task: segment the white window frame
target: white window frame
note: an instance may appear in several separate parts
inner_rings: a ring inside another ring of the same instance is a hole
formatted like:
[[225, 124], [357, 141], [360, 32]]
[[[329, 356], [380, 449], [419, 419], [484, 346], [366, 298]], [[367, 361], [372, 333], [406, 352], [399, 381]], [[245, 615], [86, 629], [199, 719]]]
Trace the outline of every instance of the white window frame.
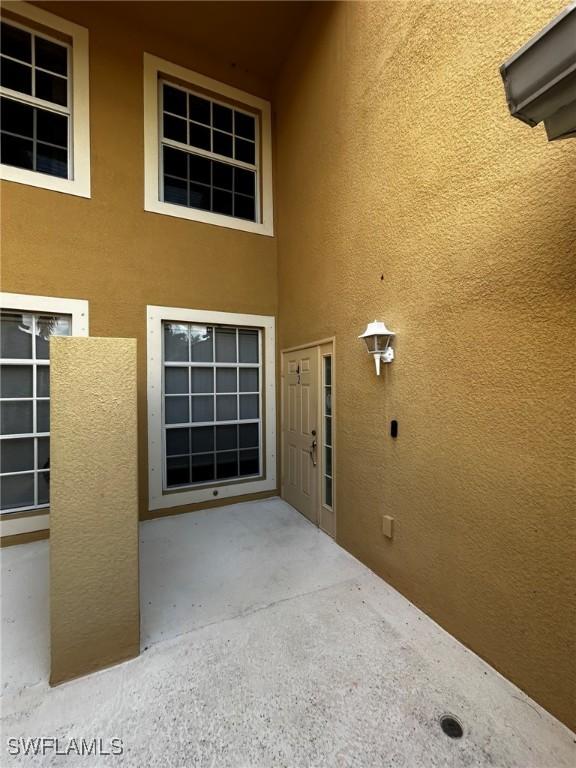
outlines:
[[[276, 360], [275, 317], [263, 315], [250, 315], [183, 308], [176, 308], [148, 305], [147, 310], [147, 366], [149, 505], [150, 511], [268, 491], [276, 491]], [[162, 381], [162, 375], [164, 364], [162, 350], [162, 321], [255, 328], [261, 330], [263, 337], [262, 347], [264, 351], [262, 392], [264, 399], [263, 422], [262, 433], [264, 437], [265, 460], [262, 477], [251, 480], [236, 479], [217, 481], [206, 486], [178, 488], [163, 491]]]
[[[89, 336], [89, 303], [85, 300], [0, 292], [0, 305], [1, 309], [20, 310], [27, 312], [66, 315], [71, 316], [71, 336]], [[49, 529], [49, 505], [45, 507], [5, 512], [0, 515], [0, 537], [33, 532]]]
[[[0, 164], [0, 178], [4, 180], [87, 198], [91, 198], [90, 163], [89, 94], [89, 75], [88, 30], [83, 27], [30, 4], [11, 0], [6, 0], [2, 5], [2, 9], [14, 13], [16, 20], [6, 16], [5, 21], [33, 32], [38, 31], [26, 24], [27, 19], [46, 28], [60, 32], [71, 39], [71, 60], [69, 78], [71, 134], [69, 144], [69, 178], [65, 179], [36, 171]], [[3, 89], [4, 94], [18, 97], [18, 93]], [[45, 103], [40, 100], [36, 100], [39, 107]], [[28, 97], [25, 103], [32, 103], [32, 98]], [[55, 40], [60, 44], [66, 45], [61, 40]]]
[[[147, 53], [144, 53], [144, 174], [145, 178], [144, 207], [147, 211], [268, 236], [274, 236], [273, 215], [271, 113], [271, 103], [253, 95]], [[193, 90], [195, 86], [215, 96], [216, 100], [221, 97], [232, 106], [252, 108], [259, 112], [260, 159], [257, 180], [259, 186], [256, 196], [258, 220], [254, 222], [225, 215], [161, 201], [160, 154], [161, 140], [159, 106], [159, 80], [172, 79]]]

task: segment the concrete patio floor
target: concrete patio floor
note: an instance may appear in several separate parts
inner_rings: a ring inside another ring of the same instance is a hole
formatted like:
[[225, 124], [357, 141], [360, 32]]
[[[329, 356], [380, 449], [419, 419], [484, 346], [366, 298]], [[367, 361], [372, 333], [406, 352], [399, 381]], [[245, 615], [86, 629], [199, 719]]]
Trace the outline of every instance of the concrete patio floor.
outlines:
[[[10, 548], [2, 553], [2, 765], [61, 766], [212, 766], [218, 768], [342, 766], [412, 768], [435, 766], [545, 768], [573, 767], [576, 756], [573, 734], [285, 503], [272, 499], [146, 522], [141, 527], [142, 655], [133, 661], [53, 689], [48, 688], [48, 541]], [[5, 749], [8, 737], [34, 737], [123, 739], [124, 755], [97, 758], [61, 756], [10, 757]], [[443, 713], [454, 713], [464, 725], [464, 738], [452, 741], [441, 731], [437, 721]]]

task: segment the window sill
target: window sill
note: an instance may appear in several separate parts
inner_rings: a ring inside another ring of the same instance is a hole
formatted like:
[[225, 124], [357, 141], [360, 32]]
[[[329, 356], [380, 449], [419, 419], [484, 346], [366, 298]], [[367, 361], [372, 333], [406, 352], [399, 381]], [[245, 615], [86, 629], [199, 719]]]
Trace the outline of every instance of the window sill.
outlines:
[[237, 498], [240, 502], [243, 495], [276, 490], [276, 478], [272, 477], [250, 481], [242, 481], [225, 485], [182, 489], [181, 491], [175, 490], [164, 491], [162, 495], [150, 498], [149, 509], [151, 511], [197, 503], [232, 498]]
[[90, 183], [81, 179], [66, 179], [12, 166], [0, 165], [0, 179], [35, 187], [77, 196], [87, 198], [91, 198]]
[[49, 508], [45, 508], [22, 513], [15, 512], [9, 513], [5, 513], [0, 520], [0, 538], [21, 534], [30, 533], [49, 529]]

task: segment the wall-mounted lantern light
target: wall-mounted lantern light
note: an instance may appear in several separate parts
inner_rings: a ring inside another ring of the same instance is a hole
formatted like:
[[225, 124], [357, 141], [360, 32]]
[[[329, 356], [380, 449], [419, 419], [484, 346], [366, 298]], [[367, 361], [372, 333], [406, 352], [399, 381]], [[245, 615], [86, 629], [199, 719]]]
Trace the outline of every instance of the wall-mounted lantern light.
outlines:
[[369, 323], [364, 333], [357, 337], [364, 339], [369, 353], [373, 355], [375, 363], [377, 375], [380, 375], [380, 368], [381, 362], [390, 363], [394, 358], [394, 351], [390, 344], [391, 340], [396, 334], [387, 328], [384, 322], [376, 321]]

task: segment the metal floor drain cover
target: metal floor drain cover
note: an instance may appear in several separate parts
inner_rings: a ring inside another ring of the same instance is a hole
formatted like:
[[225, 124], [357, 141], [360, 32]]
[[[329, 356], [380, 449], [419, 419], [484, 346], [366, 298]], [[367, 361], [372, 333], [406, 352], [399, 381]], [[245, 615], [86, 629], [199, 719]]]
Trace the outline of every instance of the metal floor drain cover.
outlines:
[[445, 715], [440, 718], [440, 724], [444, 733], [451, 738], [456, 739], [463, 737], [463, 728], [458, 719], [451, 715]]

